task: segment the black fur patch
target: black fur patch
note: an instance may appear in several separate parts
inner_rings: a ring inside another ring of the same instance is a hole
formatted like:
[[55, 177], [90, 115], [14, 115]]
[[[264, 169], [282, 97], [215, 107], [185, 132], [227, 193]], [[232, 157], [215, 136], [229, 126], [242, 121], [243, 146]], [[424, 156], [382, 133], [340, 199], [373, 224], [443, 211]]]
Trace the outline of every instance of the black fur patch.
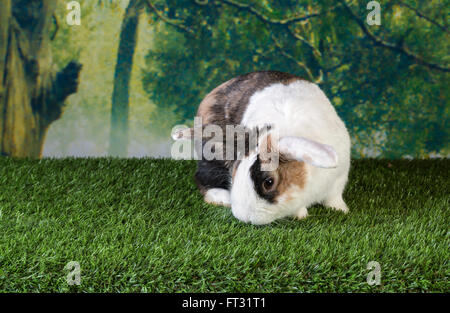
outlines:
[[207, 190], [214, 188], [220, 188], [230, 190], [230, 184], [231, 176], [229, 170], [225, 166], [223, 161], [213, 160], [209, 161], [205, 160], [199, 160], [197, 170], [195, 174], [195, 179], [198, 186], [201, 192], [205, 194]]
[[265, 192], [262, 186], [263, 183], [266, 178], [270, 177], [269, 172], [263, 171], [261, 171], [261, 164], [260, 160], [259, 155], [258, 155], [256, 160], [252, 166], [250, 168], [250, 176], [254, 184], [254, 188], [258, 195], [266, 200], [271, 203], [275, 203], [275, 198], [277, 197], [278, 193], [276, 189], [270, 192]]

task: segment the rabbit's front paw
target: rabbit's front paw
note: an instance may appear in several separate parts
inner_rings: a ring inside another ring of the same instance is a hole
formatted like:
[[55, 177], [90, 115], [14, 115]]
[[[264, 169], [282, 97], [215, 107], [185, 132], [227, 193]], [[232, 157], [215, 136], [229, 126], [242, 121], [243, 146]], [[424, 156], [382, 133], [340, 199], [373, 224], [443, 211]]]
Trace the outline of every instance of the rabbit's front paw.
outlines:
[[299, 219], [303, 219], [307, 217], [308, 216], [308, 212], [306, 207], [304, 207], [300, 209], [296, 212], [295, 217], [295, 218], [301, 220]]

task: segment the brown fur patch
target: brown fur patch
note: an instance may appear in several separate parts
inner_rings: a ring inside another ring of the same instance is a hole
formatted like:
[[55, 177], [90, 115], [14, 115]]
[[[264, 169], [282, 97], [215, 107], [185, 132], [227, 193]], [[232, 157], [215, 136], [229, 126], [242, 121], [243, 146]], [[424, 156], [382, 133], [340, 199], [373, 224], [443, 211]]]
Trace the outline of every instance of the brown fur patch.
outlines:
[[212, 108], [217, 102], [217, 93], [227, 88], [228, 85], [232, 83], [235, 80], [233, 79], [230, 80], [225, 82], [220, 85], [212, 90], [211, 92], [207, 94], [200, 104], [198, 108], [196, 116], [202, 117], [202, 123], [205, 124], [211, 123], [215, 119], [214, 112]]
[[[305, 163], [296, 160], [292, 160], [288, 158], [284, 155], [280, 153], [278, 156], [279, 158], [279, 165], [276, 171], [272, 172], [270, 176], [274, 177], [277, 182], [276, 191], [277, 189], [277, 194], [276, 199], [284, 194], [289, 193], [289, 189], [294, 186], [296, 186], [302, 190], [305, 186], [307, 175]], [[263, 140], [267, 140], [267, 152], [270, 153], [276, 148], [273, 145], [273, 141], [270, 134]], [[265, 156], [261, 155], [261, 163], [266, 162], [270, 162], [270, 158], [269, 155]]]
[[[284, 154], [280, 153], [278, 154], [279, 160], [279, 165], [276, 171], [277, 173], [277, 178], [280, 179], [278, 190], [280, 194], [281, 194], [292, 185], [296, 185], [301, 188], [305, 186], [306, 172], [305, 163], [303, 162], [288, 159]], [[275, 149], [273, 141], [270, 134], [264, 138], [261, 143], [262, 146], [267, 145], [267, 151], [260, 150], [260, 156], [261, 162], [270, 162], [270, 155]]]
[[280, 181], [277, 187], [279, 197], [280, 196], [290, 189], [294, 185], [302, 189], [304, 188], [306, 181], [306, 167], [304, 162], [290, 160], [286, 162], [280, 162], [279, 168], [277, 170], [279, 177]]

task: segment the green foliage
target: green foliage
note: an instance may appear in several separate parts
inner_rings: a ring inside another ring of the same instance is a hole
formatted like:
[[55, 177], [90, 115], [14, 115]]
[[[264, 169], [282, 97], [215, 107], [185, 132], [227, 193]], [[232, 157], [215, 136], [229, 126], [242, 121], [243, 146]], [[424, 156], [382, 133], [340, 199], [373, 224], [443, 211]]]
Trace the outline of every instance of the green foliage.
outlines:
[[[366, 26], [368, 30], [382, 42], [400, 48], [396, 50], [379, 44], [368, 36], [340, 1], [228, 1], [157, 1], [157, 7], [167, 16], [188, 27], [192, 33], [161, 21], [156, 24], [154, 41], [147, 56], [147, 68], [143, 77], [144, 86], [153, 102], [162, 110], [175, 112], [180, 123], [191, 120], [201, 99], [212, 89], [221, 83], [237, 75], [252, 71], [272, 69], [290, 72], [320, 83], [351, 131], [354, 146], [353, 153], [354, 157], [381, 156], [390, 158], [409, 157], [424, 157], [438, 153], [446, 157], [450, 153], [449, 120], [449, 73], [429, 67], [425, 63], [435, 63], [448, 68], [449, 34], [445, 25], [449, 8], [444, 1], [383, 1], [381, 8], [381, 26], [370, 26], [365, 23], [368, 12], [365, 1], [354, 3], [347, 1], [349, 8]], [[297, 16], [307, 16], [312, 14], [318, 15], [296, 23], [276, 23]], [[423, 62], [406, 55], [405, 51], [419, 57]]]
[[[304, 220], [284, 219], [267, 226], [254, 226], [242, 223], [235, 219], [228, 208], [212, 206], [204, 203], [192, 180], [196, 162], [146, 159], [88, 159], [36, 160], [3, 158], [0, 162], [0, 234], [0, 291], [5, 292], [390, 292], [449, 292], [449, 239], [448, 226], [450, 222], [448, 185], [450, 169], [450, 160], [395, 161], [353, 160], [349, 183], [344, 197], [351, 210], [347, 215], [317, 205], [309, 210], [310, 216]], [[66, 280], [68, 272], [64, 268], [69, 261], [79, 261], [81, 269], [81, 286], [68, 286]], [[369, 261], [378, 261], [381, 266], [381, 286], [369, 286], [366, 282]]]

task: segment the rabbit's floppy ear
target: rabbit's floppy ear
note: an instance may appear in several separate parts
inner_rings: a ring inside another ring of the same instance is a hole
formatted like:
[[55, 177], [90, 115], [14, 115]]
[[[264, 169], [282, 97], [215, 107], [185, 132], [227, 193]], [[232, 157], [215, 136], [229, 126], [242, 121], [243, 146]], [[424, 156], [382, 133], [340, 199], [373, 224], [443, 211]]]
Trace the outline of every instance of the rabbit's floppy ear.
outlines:
[[317, 167], [326, 168], [333, 168], [337, 166], [338, 160], [337, 154], [333, 147], [302, 137], [287, 136], [281, 138], [278, 143], [278, 147], [280, 154], [283, 154], [287, 158], [305, 162]]

